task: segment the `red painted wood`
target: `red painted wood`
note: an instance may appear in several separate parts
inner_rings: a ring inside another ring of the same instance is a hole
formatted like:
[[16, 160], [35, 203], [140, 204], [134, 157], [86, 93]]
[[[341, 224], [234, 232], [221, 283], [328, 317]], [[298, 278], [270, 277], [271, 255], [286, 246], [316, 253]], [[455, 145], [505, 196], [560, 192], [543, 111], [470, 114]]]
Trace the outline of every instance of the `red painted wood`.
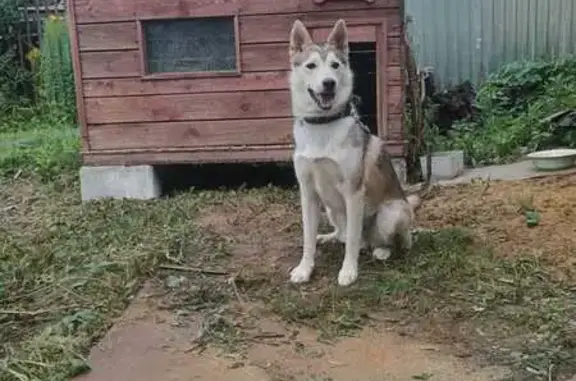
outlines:
[[[303, 13], [327, 11], [349, 11], [363, 9], [374, 10], [384, 8], [400, 10], [401, 0], [376, 0], [371, 4], [354, 0], [331, 2], [319, 5], [310, 0], [285, 0], [281, 1], [259, 0], [229, 0], [224, 2], [220, 1], [194, 0], [167, 0], [161, 1], [139, 0], [75, 0], [75, 9], [79, 23], [105, 22], [123, 20], [130, 20], [138, 18], [165, 17], [186, 17], [191, 16], [198, 17], [237, 13], [242, 15]], [[345, 17], [343, 12], [340, 12], [341, 17]]]
[[246, 73], [240, 76], [230, 77], [179, 79], [169, 79], [144, 81], [137, 77], [131, 78], [84, 80], [84, 93], [86, 97], [128, 96], [139, 95], [184, 94], [192, 94], [210, 92], [237, 92], [271, 90], [281, 90], [288, 89], [288, 71], [278, 72]]
[[[140, 95], [185, 94], [192, 94], [210, 92], [242, 92], [272, 90], [289, 90], [288, 77], [289, 71], [245, 73], [241, 76], [228, 78], [224, 77], [210, 78], [177, 79], [150, 81], [143, 81], [139, 77], [127, 78], [97, 79], [84, 79], [84, 96], [88, 98], [99, 97], [116, 97]], [[388, 84], [402, 86], [402, 71], [399, 65], [386, 68]]]
[[[126, 77], [140, 77], [140, 54], [138, 50], [127, 50], [129, 51], [85, 52], [80, 53], [82, 65], [83, 79]], [[288, 43], [273, 43], [269, 44], [250, 44], [241, 46], [241, 53], [242, 71], [246, 73], [254, 72], [277, 71], [284, 71], [290, 69], [288, 59]], [[388, 42], [388, 66], [400, 66], [400, 42], [399, 38], [390, 38]]]
[[[288, 90], [269, 91], [218, 93], [156, 95], [137, 96], [122, 98], [113, 97], [109, 98], [86, 98], [87, 120], [89, 124], [186, 121], [199, 120], [245, 119], [291, 117], [290, 95]], [[394, 110], [401, 101], [397, 98], [402, 96], [402, 92], [398, 91], [383, 99], [388, 105], [388, 110]]]
[[[87, 165], [195, 162], [231, 162], [288, 161], [291, 154], [291, 147], [285, 145], [291, 140], [290, 98], [288, 88], [288, 33], [295, 19], [300, 19], [311, 28], [316, 39], [324, 40], [337, 18], [344, 18], [348, 23], [351, 42], [375, 41], [386, 49], [380, 55], [378, 98], [382, 101], [379, 124], [392, 156], [401, 156], [404, 151], [403, 115], [404, 89], [402, 62], [403, 21], [401, 12], [402, 0], [327, 0], [316, 4], [314, 0], [287, 0], [283, 2], [266, 0], [167, 0], [160, 2], [145, 0], [70, 0], [72, 32], [77, 26], [77, 33], [71, 33], [80, 108], [79, 113], [85, 136], [84, 158]], [[155, 18], [220, 16], [237, 14], [238, 56], [241, 74], [224, 77], [214, 73], [173, 74], [142, 78], [143, 59], [138, 20]]]
[[84, 150], [86, 150], [90, 148], [88, 137], [88, 130], [86, 120], [86, 116], [82, 83], [82, 66], [79, 54], [79, 47], [78, 36], [76, 28], [76, 16], [74, 10], [74, 5], [73, 0], [67, 0], [67, 9], [71, 9], [67, 18], [70, 40], [73, 70], [75, 85], [75, 94], [77, 114], [78, 122], [80, 126], [81, 144]]
[[93, 150], [124, 149], [139, 149], [151, 147], [160, 148], [179, 148], [217, 146], [225, 146], [232, 143], [236, 144], [255, 145], [288, 144], [292, 143], [292, 130], [293, 120], [290, 116], [285, 118], [277, 118], [234, 120], [197, 121], [175, 122], [138, 123], [128, 124], [96, 125], [90, 126], [89, 133]]
[[[315, 12], [313, 13], [302, 13], [291, 15], [285, 15], [245, 16], [239, 17], [239, 41], [244, 44], [286, 42], [288, 38], [287, 33], [296, 19], [300, 19], [308, 25], [324, 23], [328, 29], [332, 23], [342, 15], [338, 12]], [[90, 24], [78, 25], [79, 47], [81, 51], [97, 51], [126, 50], [138, 48], [138, 33], [136, 21], [128, 21], [124, 22], [107, 22], [96, 24]], [[401, 35], [402, 21], [392, 9], [378, 9], [376, 10], [359, 10], [347, 12], [346, 17], [347, 25], [352, 26], [370, 19], [385, 20], [389, 36], [397, 37]], [[262, 33], [263, 29], [267, 33]]]

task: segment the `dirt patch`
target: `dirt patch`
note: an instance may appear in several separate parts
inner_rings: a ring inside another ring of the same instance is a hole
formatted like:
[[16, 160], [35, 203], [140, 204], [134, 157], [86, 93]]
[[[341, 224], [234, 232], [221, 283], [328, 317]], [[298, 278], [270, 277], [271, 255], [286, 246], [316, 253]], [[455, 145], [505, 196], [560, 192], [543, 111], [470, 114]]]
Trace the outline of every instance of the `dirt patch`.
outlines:
[[196, 221], [203, 228], [223, 238], [227, 244], [226, 248], [235, 259], [227, 264], [234, 272], [243, 269], [247, 271], [261, 271], [269, 273], [287, 272], [293, 261], [294, 253], [298, 251], [301, 246], [301, 241], [298, 236], [299, 222], [297, 203], [292, 192], [282, 192], [276, 196], [269, 192], [263, 193], [251, 192], [238, 199], [221, 204], [212, 205], [202, 210]]
[[[173, 268], [165, 267], [153, 282], [155, 298], [140, 298], [141, 310], [153, 315], [137, 320], [129, 315], [110, 335], [116, 344], [93, 352], [94, 371], [86, 381], [110, 380], [112, 369], [131, 363], [131, 370], [122, 372], [122, 380], [223, 380], [314, 381], [503, 380], [509, 370], [517, 380], [562, 380], [576, 372], [576, 300], [573, 285], [549, 275], [550, 268], [559, 268], [564, 275], [570, 260], [564, 248], [574, 244], [569, 234], [576, 225], [565, 207], [576, 197], [570, 177], [507, 183], [482, 183], [441, 189], [419, 209], [419, 227], [433, 227], [437, 232], [417, 234], [414, 249], [383, 264], [361, 255], [359, 282], [345, 288], [337, 286], [336, 278], [343, 256], [342, 245], [320, 246], [314, 277], [309, 284], [294, 286], [287, 281], [290, 269], [297, 264], [302, 248], [299, 205], [296, 191], [273, 188], [238, 192], [219, 192], [205, 195], [193, 225], [194, 235], [183, 234], [167, 256]], [[536, 208], [542, 217], [538, 226], [528, 229], [522, 211], [528, 206]], [[132, 346], [139, 346], [136, 359], [130, 352]]]
[[[485, 243], [495, 248], [501, 256], [534, 256], [547, 262], [557, 270], [559, 275], [566, 275], [573, 278], [576, 273], [576, 257], [574, 253], [576, 246], [576, 173], [559, 177], [550, 177], [519, 181], [476, 182], [470, 185], [460, 185], [438, 188], [432, 199], [428, 200], [418, 212], [418, 222], [421, 227], [432, 228], [461, 227], [472, 229], [476, 236], [484, 238]], [[526, 218], [523, 212], [524, 208], [535, 208], [542, 217], [537, 227], [529, 228], [526, 223]]]
[[194, 340], [200, 329], [202, 318], [198, 315], [189, 317], [184, 324], [167, 311], [158, 309], [150, 295], [156, 293], [150, 283], [102, 342], [92, 350], [90, 358], [93, 371], [76, 379], [80, 381], [108, 381], [112, 380], [135, 381], [179, 381], [198, 380], [223, 381], [227, 380], [248, 381], [365, 381], [369, 380], [380, 381], [439, 380], [444, 381], [479, 381], [500, 380], [509, 373], [503, 367], [482, 367], [472, 361], [450, 355], [444, 347], [427, 344], [407, 337], [403, 337], [380, 328], [369, 328], [356, 337], [343, 339], [335, 345], [319, 342], [315, 330], [301, 327], [297, 331], [277, 319], [267, 317], [261, 320], [260, 326], [269, 333], [256, 338], [245, 355], [224, 353], [215, 348], [210, 348], [200, 353], [194, 350]]

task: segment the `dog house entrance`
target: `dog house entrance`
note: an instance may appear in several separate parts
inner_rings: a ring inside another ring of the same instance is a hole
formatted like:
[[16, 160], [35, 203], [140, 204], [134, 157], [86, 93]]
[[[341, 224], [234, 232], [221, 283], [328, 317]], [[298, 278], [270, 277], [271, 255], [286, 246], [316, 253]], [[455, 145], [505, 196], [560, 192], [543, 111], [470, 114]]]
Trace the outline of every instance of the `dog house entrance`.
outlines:
[[374, 134], [378, 134], [377, 117], [378, 108], [377, 105], [378, 101], [377, 96], [377, 77], [376, 42], [350, 42], [350, 64], [355, 76], [354, 94], [360, 98], [360, 103], [358, 106], [358, 110], [361, 116], [363, 123], [369, 127], [370, 131]]

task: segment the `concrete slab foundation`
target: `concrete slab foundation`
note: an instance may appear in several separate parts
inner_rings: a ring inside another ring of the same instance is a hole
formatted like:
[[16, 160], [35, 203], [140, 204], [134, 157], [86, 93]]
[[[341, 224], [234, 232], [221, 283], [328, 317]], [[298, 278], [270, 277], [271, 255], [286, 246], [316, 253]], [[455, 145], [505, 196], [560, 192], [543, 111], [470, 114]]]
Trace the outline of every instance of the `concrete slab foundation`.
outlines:
[[82, 200], [85, 201], [106, 198], [150, 199], [159, 197], [161, 193], [161, 189], [159, 181], [153, 167], [149, 165], [140, 165], [138, 166], [101, 166], [95, 167], [89, 166], [85, 166], [80, 169], [81, 195]]

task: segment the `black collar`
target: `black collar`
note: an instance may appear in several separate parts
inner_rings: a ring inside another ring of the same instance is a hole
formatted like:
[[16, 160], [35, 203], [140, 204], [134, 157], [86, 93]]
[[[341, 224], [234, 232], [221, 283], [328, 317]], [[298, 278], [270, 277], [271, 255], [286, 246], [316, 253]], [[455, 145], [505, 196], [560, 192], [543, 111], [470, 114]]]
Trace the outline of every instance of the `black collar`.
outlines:
[[352, 102], [348, 102], [343, 110], [335, 114], [326, 116], [306, 117], [302, 118], [303, 121], [309, 124], [327, 124], [332, 122], [352, 115], [352, 108], [353, 110]]

